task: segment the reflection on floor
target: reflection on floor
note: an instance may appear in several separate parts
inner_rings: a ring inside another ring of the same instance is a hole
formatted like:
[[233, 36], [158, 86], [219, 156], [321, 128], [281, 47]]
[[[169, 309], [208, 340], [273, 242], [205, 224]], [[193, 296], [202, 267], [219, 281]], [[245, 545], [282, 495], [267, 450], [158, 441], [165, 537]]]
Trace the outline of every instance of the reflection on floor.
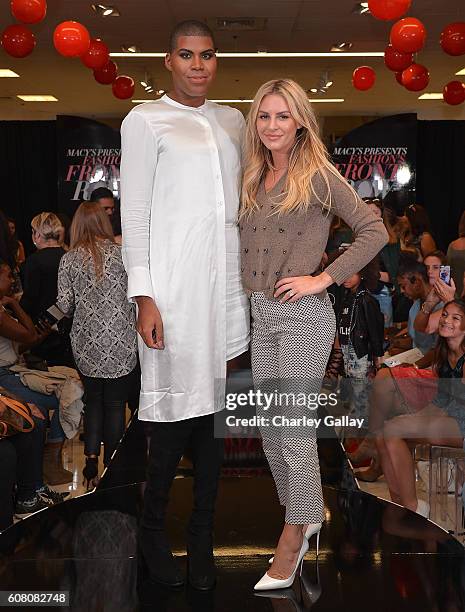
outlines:
[[[465, 556], [463, 547], [446, 533], [422, 517], [359, 491], [339, 445], [335, 440], [321, 440], [319, 445], [327, 517], [322, 532], [318, 565], [315, 556], [315, 542], [311, 541], [302, 577], [295, 580], [292, 590], [254, 595], [253, 585], [267, 567], [267, 559], [273, 552], [284, 516], [277, 502], [272, 478], [264, 472], [238, 471], [236, 476], [223, 476], [220, 485], [215, 536], [218, 571], [218, 585], [211, 593], [201, 593], [187, 587], [173, 591], [148, 583], [142, 573], [137, 571], [136, 531], [142, 505], [144, 485], [145, 432], [138, 422], [130, 428], [99, 488], [93, 493], [72, 499], [20, 522], [0, 536], [0, 590], [66, 590], [70, 592], [72, 610], [96, 612], [157, 611], [246, 612], [271, 610], [286, 612], [306, 610], [362, 612], [383, 611], [457, 611], [465, 609]], [[169, 511], [168, 528], [173, 548], [184, 566], [186, 560], [184, 530], [190, 511], [192, 496], [192, 478], [185, 469], [174, 482]]]

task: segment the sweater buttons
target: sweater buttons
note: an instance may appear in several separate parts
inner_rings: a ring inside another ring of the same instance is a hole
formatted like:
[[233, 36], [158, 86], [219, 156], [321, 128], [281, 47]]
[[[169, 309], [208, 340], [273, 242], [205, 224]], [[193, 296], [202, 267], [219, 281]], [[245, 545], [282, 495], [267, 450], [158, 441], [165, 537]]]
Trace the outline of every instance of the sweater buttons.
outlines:
[[255, 225], [252, 229], [254, 233], [255, 231], [256, 233], [256, 229], [257, 229]]
[[257, 272], [255, 270], [252, 272], [254, 277], [255, 275], [256, 277]]
[[265, 275], [264, 271], [261, 272], [262, 276], [266, 276]]
[[292, 269], [290, 268], [288, 268], [288, 272], [291, 272]]
[[287, 252], [287, 250], [283, 250], [283, 254], [286, 254]]
[[298, 231], [300, 232], [297, 232], [297, 235], [300, 235], [298, 236], [302, 235], [302, 232]]
[[279, 228], [279, 233], [284, 233], [285, 230], [283, 228]]
[[248, 253], [248, 248], [245, 248], [244, 251], [246, 253]]
[[277, 276], [279, 276], [280, 272], [278, 271], [276, 271], [275, 274]]
[[266, 229], [266, 227], [263, 227], [263, 231], [267, 230]]
[[241, 268], [241, 273], [245, 272], [244, 271], [244, 268]]
[[263, 250], [266, 255], [268, 252], [268, 248], [266, 248], [264, 249]]

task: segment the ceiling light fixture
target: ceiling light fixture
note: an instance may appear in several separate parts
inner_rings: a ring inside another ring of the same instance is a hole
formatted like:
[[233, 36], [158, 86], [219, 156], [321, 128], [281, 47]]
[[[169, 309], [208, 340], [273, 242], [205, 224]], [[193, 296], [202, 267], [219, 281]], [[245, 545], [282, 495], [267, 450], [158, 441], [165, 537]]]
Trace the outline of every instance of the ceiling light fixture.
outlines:
[[349, 42], [340, 42], [342, 43], [337, 43], [333, 45], [330, 49], [331, 53], [336, 53], [345, 52], [349, 50], [353, 47], [353, 43]]
[[132, 45], [128, 46], [123, 46], [121, 47], [122, 51], [127, 53], [131, 53], [131, 54], [139, 52], [139, 48], [135, 45]]
[[57, 102], [58, 100], [57, 98], [51, 95], [17, 95], [18, 98], [26, 102]]
[[419, 100], [442, 100], [443, 98], [443, 94], [438, 92], [432, 92], [428, 93], [425, 93], [418, 97]]
[[0, 69], [0, 78], [12, 78], [19, 77], [20, 75], [13, 71], [9, 69]]
[[[333, 58], [337, 57], [342, 58], [354, 57], [359, 58], [377, 57], [381, 58], [384, 57], [384, 51], [378, 52], [350, 52], [337, 54], [330, 52], [240, 52], [220, 52], [215, 55], [220, 58], [316, 58], [329, 57]], [[144, 52], [130, 53], [114, 52], [109, 55], [116, 58], [134, 58], [138, 57], [155, 58], [164, 58], [167, 52]]]
[[91, 4], [91, 7], [94, 12], [101, 16], [105, 17], [109, 16], [118, 17], [122, 16], [118, 8], [112, 5], [95, 4]]
[[360, 15], [369, 13], [369, 11], [368, 2], [360, 2], [356, 4], [355, 5], [352, 10], [352, 13], [358, 14]]

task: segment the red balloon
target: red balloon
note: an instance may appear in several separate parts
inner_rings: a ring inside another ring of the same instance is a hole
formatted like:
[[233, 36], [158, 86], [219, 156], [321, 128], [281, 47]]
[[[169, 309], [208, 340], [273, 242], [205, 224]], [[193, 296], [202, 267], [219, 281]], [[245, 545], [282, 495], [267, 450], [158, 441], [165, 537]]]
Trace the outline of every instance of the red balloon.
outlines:
[[403, 86], [402, 77], [402, 72], [396, 72], [395, 75], [395, 77], [398, 83]]
[[4, 49], [11, 56], [18, 58], [22, 58], [28, 56], [33, 50], [36, 44], [35, 35], [24, 25], [15, 24], [7, 27], [3, 32], [1, 42]]
[[368, 0], [368, 7], [371, 14], [376, 18], [382, 20], [391, 20], [401, 18], [409, 9], [411, 4], [411, 0]]
[[396, 72], [403, 71], [413, 63], [413, 53], [403, 53], [395, 49], [392, 45], [388, 45], [385, 50], [384, 59], [386, 67], [389, 69]]
[[429, 72], [427, 68], [420, 64], [414, 63], [402, 72], [402, 84], [410, 91], [420, 91], [426, 88], [429, 82]]
[[112, 84], [112, 88], [114, 96], [120, 99], [127, 99], [133, 96], [135, 88], [134, 80], [130, 77], [126, 76], [118, 76]]
[[422, 22], [415, 18], [405, 18], [393, 24], [390, 35], [390, 42], [395, 49], [404, 53], [414, 53], [419, 51], [424, 46], [426, 38], [426, 29]]
[[12, 14], [18, 21], [29, 24], [41, 22], [46, 17], [47, 7], [46, 0], [11, 0], [10, 5]]
[[444, 51], [450, 55], [457, 56], [465, 54], [465, 22], [455, 22], [457, 23], [452, 23], [445, 27], [441, 33], [440, 43]]
[[102, 68], [94, 71], [94, 77], [97, 82], [101, 84], [107, 85], [112, 84], [115, 80], [117, 76], [117, 65], [110, 59], [107, 64]]
[[465, 84], [459, 81], [451, 81], [444, 86], [443, 93], [443, 97], [445, 102], [451, 105], [457, 105], [463, 103], [465, 100]]
[[366, 66], [362, 66], [355, 69], [353, 73], [352, 83], [355, 88], [361, 91], [365, 91], [369, 89], [374, 85], [376, 78], [376, 74], [374, 70], [370, 67]]
[[76, 57], [84, 55], [88, 51], [90, 44], [90, 36], [88, 30], [80, 23], [73, 21], [66, 21], [58, 25], [55, 29], [53, 39], [56, 50], [62, 55], [66, 57]]
[[88, 50], [81, 58], [84, 65], [89, 68], [96, 70], [103, 68], [109, 61], [109, 50], [107, 46], [104, 42], [99, 39], [91, 39], [90, 46]]

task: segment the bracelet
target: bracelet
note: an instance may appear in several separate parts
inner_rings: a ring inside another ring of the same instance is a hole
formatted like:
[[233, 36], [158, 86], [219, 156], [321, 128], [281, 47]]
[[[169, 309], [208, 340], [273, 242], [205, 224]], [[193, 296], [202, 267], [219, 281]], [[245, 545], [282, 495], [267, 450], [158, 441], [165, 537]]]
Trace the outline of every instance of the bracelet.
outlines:
[[432, 310], [433, 309], [429, 310], [425, 308], [426, 304], [426, 302], [424, 302], [421, 306], [420, 310], [421, 310], [422, 313], [429, 316], [431, 314]]

